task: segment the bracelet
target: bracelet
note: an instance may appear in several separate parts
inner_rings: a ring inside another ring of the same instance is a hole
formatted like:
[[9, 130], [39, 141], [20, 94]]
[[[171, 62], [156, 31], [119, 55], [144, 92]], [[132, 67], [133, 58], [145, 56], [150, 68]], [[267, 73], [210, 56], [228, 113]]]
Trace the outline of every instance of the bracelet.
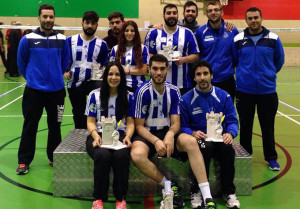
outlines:
[[153, 144], [155, 147], [156, 142], [161, 139], [156, 139]]
[[97, 129], [93, 129], [90, 134], [91, 136], [93, 132], [93, 131], [97, 131]]

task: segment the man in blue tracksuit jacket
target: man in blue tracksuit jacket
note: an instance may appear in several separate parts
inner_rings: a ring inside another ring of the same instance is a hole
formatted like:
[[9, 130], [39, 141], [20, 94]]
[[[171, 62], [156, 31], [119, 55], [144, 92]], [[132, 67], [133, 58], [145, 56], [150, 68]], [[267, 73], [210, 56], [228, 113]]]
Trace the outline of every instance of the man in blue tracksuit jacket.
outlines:
[[275, 149], [275, 144], [274, 129], [275, 117], [278, 107], [278, 97], [276, 91], [276, 79], [277, 75], [284, 63], [284, 51], [279, 37], [262, 26], [262, 15], [260, 10], [255, 7], [247, 9], [246, 16], [246, 21], [249, 27], [239, 34], [234, 39], [234, 56], [237, 63], [236, 74], [237, 93], [236, 102], [237, 110], [239, 115], [240, 127], [240, 144], [252, 155], [252, 132], [255, 109], [257, 105], [257, 112], [261, 128], [262, 134], [264, 157], [268, 163], [271, 170], [281, 170], [277, 160], [277, 153]]
[[[229, 94], [220, 88], [211, 85], [211, 80], [213, 76], [212, 66], [206, 61], [197, 61], [193, 66], [191, 72], [191, 76], [196, 83], [196, 87], [189, 91], [181, 97], [180, 105], [181, 117], [181, 131], [194, 136], [198, 140], [199, 146], [204, 157], [207, 176], [209, 175], [209, 166], [211, 157], [216, 156], [220, 163], [220, 172], [222, 192], [223, 192], [227, 205], [230, 209], [234, 207], [239, 208], [240, 204], [235, 194], [236, 189], [234, 183], [233, 184], [235, 170], [234, 166], [235, 152], [232, 146], [233, 139], [238, 135], [238, 120], [233, 102]], [[222, 112], [225, 117], [222, 123], [223, 131], [222, 135], [223, 139], [223, 142], [210, 142], [206, 141], [207, 124], [206, 113], [211, 113], [211, 111], [218, 113]], [[196, 191], [192, 191], [193, 194]]]
[[234, 101], [236, 88], [234, 76], [235, 72], [235, 68], [233, 60], [233, 56], [232, 43], [234, 38], [238, 33], [236, 26], [230, 31], [226, 30], [226, 25], [223, 19], [221, 18], [223, 14], [222, 5], [217, 1], [208, 3], [206, 10], [208, 20], [207, 24], [203, 25], [197, 30], [195, 35], [197, 40], [200, 52], [200, 60], [205, 60], [209, 62], [212, 66], [213, 71], [213, 75], [212, 84], [228, 92]]
[[18, 48], [18, 55], [17, 63], [21, 74], [27, 81], [23, 96], [22, 107], [24, 119], [23, 129], [18, 154], [18, 161], [19, 165], [17, 169], [17, 174], [26, 174], [34, 157], [36, 140], [36, 135], [39, 121], [42, 115], [44, 106], [47, 112], [47, 121], [49, 130], [48, 134], [47, 155], [51, 165], [53, 165], [53, 152], [61, 141], [61, 133], [60, 126], [64, 109], [64, 99], [66, 95], [64, 85], [63, 74], [68, 67], [70, 52], [65, 36], [53, 30], [55, 12], [53, 6], [46, 4], [42, 4], [39, 9], [39, 15], [40, 27], [33, 32], [23, 37]]

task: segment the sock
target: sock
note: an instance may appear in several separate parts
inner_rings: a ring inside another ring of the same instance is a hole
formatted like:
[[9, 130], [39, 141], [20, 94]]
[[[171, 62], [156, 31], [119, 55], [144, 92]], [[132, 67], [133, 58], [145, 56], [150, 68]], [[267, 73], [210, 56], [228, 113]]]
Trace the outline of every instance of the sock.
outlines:
[[163, 185], [164, 187], [165, 181], [168, 181], [164, 175], [163, 178], [161, 182], [159, 183], [162, 187]]
[[204, 202], [206, 205], [206, 199], [208, 198], [212, 198], [210, 190], [209, 183], [207, 182], [202, 183], [198, 184], [199, 187], [202, 195], [203, 197]]

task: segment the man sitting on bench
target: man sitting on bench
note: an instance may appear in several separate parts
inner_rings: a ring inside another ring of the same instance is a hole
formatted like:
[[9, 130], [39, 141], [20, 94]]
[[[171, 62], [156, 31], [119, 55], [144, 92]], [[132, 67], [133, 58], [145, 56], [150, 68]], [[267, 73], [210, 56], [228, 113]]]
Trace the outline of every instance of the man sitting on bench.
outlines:
[[[181, 97], [180, 107], [181, 117], [181, 131], [191, 135], [198, 141], [199, 146], [204, 158], [207, 174], [208, 177], [209, 173], [209, 166], [211, 157], [215, 156], [219, 160], [220, 166], [220, 176], [222, 192], [228, 208], [240, 208], [240, 204], [235, 194], [236, 189], [234, 183], [233, 184], [235, 171], [234, 164], [235, 152], [232, 146], [233, 139], [238, 135], [238, 120], [233, 102], [229, 94], [223, 90], [210, 84], [213, 77], [211, 65], [206, 61], [198, 61], [192, 65], [191, 76], [196, 83], [196, 87], [189, 91]], [[194, 209], [201, 205], [202, 199], [198, 188], [192, 185], [191, 205]]]

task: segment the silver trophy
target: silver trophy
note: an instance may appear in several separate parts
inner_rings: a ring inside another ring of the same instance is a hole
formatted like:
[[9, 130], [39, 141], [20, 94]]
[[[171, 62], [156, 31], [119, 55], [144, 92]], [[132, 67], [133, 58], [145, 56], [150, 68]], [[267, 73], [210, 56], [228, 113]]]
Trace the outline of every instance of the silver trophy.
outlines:
[[162, 54], [163, 55], [167, 58], [169, 62], [172, 61], [177, 61], [179, 60], [175, 58], [182, 56], [181, 55], [180, 51], [175, 51], [176, 47], [175, 46], [172, 50], [172, 46], [168, 44], [169, 45], [164, 45], [162, 46], [163, 50], [159, 50], [158, 53], [158, 54]]
[[116, 129], [115, 131], [116, 123], [116, 119], [114, 115], [112, 118], [106, 118], [103, 116], [101, 117], [102, 135], [102, 144], [105, 145], [109, 145], [116, 146], [118, 145], [119, 137], [119, 133]]
[[222, 123], [223, 114], [222, 112], [218, 113], [214, 113], [214, 111], [209, 112], [211, 113], [206, 113], [207, 125], [207, 134], [208, 138], [204, 140], [208, 141], [219, 142], [223, 142], [222, 134], [223, 130], [221, 123]]
[[101, 64], [99, 63], [92, 63], [91, 65], [92, 71], [91, 80], [101, 80], [103, 72], [101, 68]]

